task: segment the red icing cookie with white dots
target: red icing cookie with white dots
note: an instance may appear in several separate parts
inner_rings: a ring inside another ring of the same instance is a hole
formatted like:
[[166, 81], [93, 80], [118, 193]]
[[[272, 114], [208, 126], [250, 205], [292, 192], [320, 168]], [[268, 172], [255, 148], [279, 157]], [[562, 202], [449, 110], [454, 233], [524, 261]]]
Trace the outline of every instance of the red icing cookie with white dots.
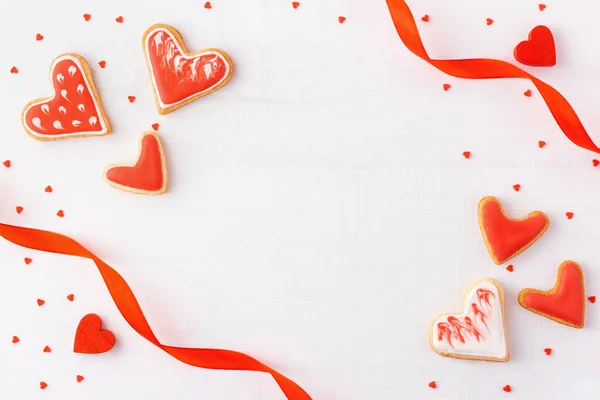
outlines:
[[152, 26], [144, 33], [142, 43], [154, 91], [157, 107], [160, 114], [167, 114], [199, 98], [207, 95], [225, 86], [231, 78], [233, 71], [233, 63], [229, 56], [223, 51], [213, 48], [206, 49], [193, 53], [187, 51], [180, 33], [174, 28], [167, 25], [157, 24]]
[[104, 180], [112, 187], [126, 191], [142, 194], [161, 194], [165, 192], [167, 188], [168, 178], [165, 156], [159, 136], [156, 132], [146, 132], [142, 137], [140, 141], [140, 150], [138, 159], [135, 165], [128, 166], [118, 165], [111, 165], [107, 166], [104, 172]]
[[494, 197], [485, 197], [479, 202], [478, 212], [480, 227], [487, 248], [494, 262], [499, 265], [511, 259], [524, 251], [543, 235], [549, 226], [549, 220], [545, 213], [538, 211], [532, 212], [522, 219], [516, 220], [511, 219], [506, 215], [502, 206], [498, 199]]
[[22, 123], [27, 133], [32, 137], [38, 140], [54, 140], [87, 136], [101, 136], [109, 134], [111, 130], [108, 119], [103, 109], [101, 101], [93, 81], [90, 68], [84, 58], [76, 54], [65, 54], [58, 57], [52, 62], [50, 70], [50, 77], [55, 94], [51, 97], [34, 100], [26, 105], [22, 114]]

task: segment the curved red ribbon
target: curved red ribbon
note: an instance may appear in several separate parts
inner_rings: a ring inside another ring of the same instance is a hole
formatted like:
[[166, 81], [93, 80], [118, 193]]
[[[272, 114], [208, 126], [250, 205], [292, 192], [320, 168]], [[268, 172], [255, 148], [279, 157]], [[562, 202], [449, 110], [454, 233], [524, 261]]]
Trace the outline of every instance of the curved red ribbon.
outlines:
[[23, 247], [46, 252], [88, 258], [95, 263], [117, 308], [128, 323], [138, 334], [170, 355], [182, 362], [197, 367], [211, 369], [252, 371], [270, 373], [289, 400], [311, 400], [310, 396], [298, 385], [278, 372], [244, 353], [226, 350], [195, 348], [187, 348], [168, 346], [159, 342], [149, 325], [143, 312], [134, 294], [122, 276], [111, 267], [91, 252], [71, 238], [52, 232], [15, 226], [0, 224], [0, 235], [11, 242]]
[[425, 49], [412, 13], [404, 0], [386, 0], [397, 31], [402, 41], [411, 52], [444, 73], [455, 77], [467, 79], [484, 79], [517, 78], [529, 79], [536, 87], [540, 93], [561, 130], [575, 145], [600, 154], [600, 148], [593, 142], [573, 108], [569, 103], [556, 89], [516, 66], [504, 61], [492, 59], [469, 59], [441, 60], [431, 59]]

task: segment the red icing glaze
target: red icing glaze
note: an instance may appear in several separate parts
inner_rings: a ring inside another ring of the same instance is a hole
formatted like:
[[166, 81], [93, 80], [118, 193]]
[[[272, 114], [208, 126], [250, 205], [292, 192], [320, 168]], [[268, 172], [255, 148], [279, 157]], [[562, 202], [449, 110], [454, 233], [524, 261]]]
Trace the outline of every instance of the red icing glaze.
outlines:
[[171, 32], [165, 28], [159, 28], [149, 34], [146, 41], [147, 51], [158, 96], [165, 106], [174, 105], [194, 96], [215, 89], [224, 80], [231, 70], [229, 63], [221, 54], [213, 50], [207, 50], [195, 55], [191, 56], [184, 51], [182, 46]]
[[484, 338], [481, 332], [476, 325], [478, 320], [487, 327], [487, 320], [491, 315], [491, 310], [492, 306], [490, 300], [496, 298], [492, 292], [485, 289], [478, 289], [476, 293], [477, 295], [477, 302], [471, 303], [470, 309], [473, 315], [473, 320], [469, 316], [459, 317], [451, 316], [447, 317], [447, 322], [442, 322], [438, 323], [438, 341], [446, 340], [453, 347], [452, 341], [457, 340], [462, 343], [471, 338], [474, 338], [479, 341]]
[[562, 269], [561, 274], [558, 278], [558, 287], [555, 294], [545, 295], [538, 293], [528, 293], [524, 299], [524, 305], [528, 308], [539, 313], [567, 322], [576, 326], [583, 326], [585, 307], [584, 291], [582, 274], [580, 269], [575, 263], [566, 263]]
[[163, 156], [158, 138], [152, 134], [147, 134], [142, 138], [141, 151], [137, 163], [133, 166], [116, 166], [109, 168], [106, 172], [106, 179], [118, 185], [133, 189], [151, 192], [160, 191], [165, 186]]
[[523, 64], [533, 66], [545, 66], [547, 67], [556, 65], [556, 53], [555, 44], [552, 32], [546, 26], [540, 25], [533, 28], [529, 35], [529, 39], [520, 43], [515, 47], [514, 56], [516, 60]]
[[24, 113], [24, 120], [27, 130], [39, 137], [47, 137], [66, 136], [82, 134], [101, 134], [107, 131], [103, 118], [95, 103], [91, 88], [81, 67], [73, 57], [65, 56], [55, 60], [51, 73], [51, 77], [54, 90], [54, 97], [34, 102], [27, 107]]
[[506, 217], [503, 212], [502, 207], [498, 201], [490, 200], [484, 200], [482, 207], [480, 204], [480, 220], [481, 228], [485, 238], [492, 257], [497, 264], [503, 263], [525, 249], [539, 237], [544, 232], [548, 225], [548, 220], [544, 213], [537, 213], [529, 216], [521, 220], [512, 220]]

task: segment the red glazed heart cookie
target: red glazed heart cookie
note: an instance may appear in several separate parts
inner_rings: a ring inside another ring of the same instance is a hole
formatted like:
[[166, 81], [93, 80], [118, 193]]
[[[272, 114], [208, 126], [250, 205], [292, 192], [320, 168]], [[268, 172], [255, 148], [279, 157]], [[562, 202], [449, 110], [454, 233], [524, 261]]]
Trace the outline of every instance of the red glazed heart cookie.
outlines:
[[27, 133], [32, 137], [39, 140], [51, 140], [87, 136], [102, 136], [110, 133], [110, 124], [105, 114], [91, 75], [90, 69], [84, 58], [76, 54], [66, 54], [58, 57], [53, 61], [50, 70], [50, 76], [54, 90], [53, 97], [35, 100], [26, 105], [22, 114], [22, 123]]
[[490, 279], [485, 279], [477, 283], [466, 292], [463, 313], [442, 315], [435, 320], [430, 329], [430, 345], [435, 352], [447, 357], [476, 360], [495, 361], [509, 361], [509, 356], [506, 335], [504, 312], [504, 296], [502, 286], [497, 282]]
[[227, 54], [220, 50], [212, 48], [189, 54], [186, 49], [181, 36], [177, 30], [167, 25], [158, 24], [150, 27], [143, 36], [143, 45], [154, 91], [159, 114], [167, 114], [199, 98], [209, 94], [221, 88], [229, 82], [233, 72], [233, 63]]
[[542, 236], [549, 226], [549, 221], [547, 216], [543, 212], [537, 211], [531, 213], [524, 218], [519, 220], [512, 220], [507, 217], [499, 200], [494, 197], [485, 197], [480, 201], [478, 209], [479, 221], [482, 234], [487, 248], [494, 262], [499, 265], [513, 258], [528, 248], [538, 239]]
[[74, 343], [74, 352], [84, 354], [98, 354], [106, 352], [113, 348], [116, 340], [114, 334], [110, 331], [101, 329], [102, 325], [102, 320], [97, 314], [88, 314], [82, 318], [77, 328]]
[[521, 42], [515, 47], [514, 56], [517, 61], [525, 65], [543, 67], [550, 67], [556, 65], [556, 52], [555, 43], [552, 32], [545, 26], [541, 25], [534, 28], [529, 35], [529, 40]]
[[559, 267], [555, 286], [551, 289], [547, 291], [542, 291], [534, 289], [525, 289], [520, 292], [518, 299], [520, 305], [528, 310], [553, 320], [559, 323], [576, 328], [583, 328], [584, 324], [585, 310], [585, 297], [583, 273], [580, 266], [576, 263], [572, 261], [565, 261]]
[[163, 150], [158, 134], [154, 132], [148, 132], [141, 136], [140, 149], [138, 160], [136, 164], [132, 166], [109, 165], [104, 172], [104, 178], [110, 186], [123, 190], [141, 194], [161, 194], [165, 192], [167, 187], [168, 177], [165, 158]]

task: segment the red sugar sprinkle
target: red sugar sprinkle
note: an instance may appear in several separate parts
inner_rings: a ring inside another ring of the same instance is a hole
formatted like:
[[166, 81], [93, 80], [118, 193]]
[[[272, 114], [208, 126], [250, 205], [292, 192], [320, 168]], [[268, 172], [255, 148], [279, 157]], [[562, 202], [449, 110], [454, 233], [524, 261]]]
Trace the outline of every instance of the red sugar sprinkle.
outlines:
[[451, 85], [449, 84], [444, 84], [443, 86], [443, 90], [446, 91], [448, 91], [451, 87]]
[[547, 6], [544, 4], [539, 4], [538, 6], [540, 11], [544, 11], [545, 10]]
[[435, 389], [436, 389], [437, 385], [435, 381], [431, 381], [428, 385], [430, 388]]
[[151, 125], [153, 130], [156, 131], [159, 129], [160, 125], [161, 124], [155, 123]]
[[43, 306], [45, 303], [46, 302], [42, 299], [37, 299], [37, 302], [38, 306]]
[[83, 17], [85, 21], [89, 21], [91, 19], [91, 15], [89, 14], [84, 14]]
[[544, 348], [544, 353], [545, 351], [546, 355], [550, 356], [552, 353], [552, 349], [550, 348], [546, 348], [545, 350]]
[[592, 162], [594, 167], [598, 167], [596, 166], [600, 165], [600, 161], [596, 159], [593, 159]]
[[588, 301], [593, 304], [596, 302], [596, 296], [590, 296], [589, 298], [588, 296]]
[[17, 206], [16, 208], [16, 212], [19, 214], [23, 211], [23, 207], [21, 206]]
[[510, 385], [506, 385], [503, 387], [503, 391], [507, 392], [507, 393], [512, 391], [512, 389]]
[[211, 3], [210, 2], [206, 2], [204, 5], [204, 8], [207, 9], [211, 9], [212, 7]]
[[32, 261], [32, 259], [27, 257], [23, 259], [25, 260], [24, 261], [26, 265], [29, 265]]
[[346, 21], [346, 18], [343, 16], [339, 16], [338, 19], [339, 23], [342, 24]]
[[493, 24], [494, 22], [495, 21], [490, 18], [487, 18], [486, 20], [486, 24], [489, 26]]
[[3, 164], [6, 168], [10, 168], [11, 166], [11, 161], [9, 160], [7, 160], [3, 162]]
[[104, 69], [106, 66], [106, 61], [101, 61], [97, 63], [99, 64], [98, 65], [102, 68]]
[[47, 388], [48, 386], [48, 384], [47, 383], [42, 381], [41, 383], [40, 381], [40, 389], [42, 389], [42, 390]]
[[72, 302], [73, 300], [74, 302], [74, 295], [72, 294], [70, 294], [66, 296], [67, 299]]
[[528, 90], [524, 92], [524, 95], [527, 97], [531, 97], [532, 95], [532, 91], [530, 90]]
[[114, 20], [118, 23], [122, 23], [124, 22], [124, 18], [121, 16], [118, 17]]
[[519, 190], [520, 192], [521, 185], [519, 184], [515, 184], [514, 186], [513, 184], [513, 189], [518, 192]]
[[508, 272], [512, 272], [514, 271], [514, 267], [511, 263], [511, 265], [508, 265], [506, 268], [506, 269]]
[[54, 192], [53, 191], [52, 187], [49, 185], [45, 188], [45, 192], [50, 193]]
[[538, 141], [538, 145], [540, 149], [541, 148], [545, 147], [546, 143], [545, 141]]
[[292, 5], [294, 9], [297, 9], [300, 5], [300, 3], [298, 2], [292, 2]]
[[63, 215], [65, 215], [63, 210], [59, 210], [56, 215], [59, 217], [61, 217], [61, 218], [65, 216]]
[[128, 99], [130, 103], [133, 103], [136, 99], [136, 97], [134, 96], [128, 96]]
[[20, 340], [17, 336], [13, 336], [12, 341], [13, 344], [19, 343], [20, 341]]
[[470, 151], [466, 151], [462, 153], [465, 159], [469, 159], [471, 155], [471, 152]]
[[50, 347], [49, 346], [45, 346], [43, 350], [43, 352], [48, 353], [50, 353], [52, 351]]
[[566, 212], [566, 215], [568, 219], [572, 219], [574, 215], [574, 213], [570, 212]]
[[37, 35], [36, 33], [36, 41], [40, 41], [44, 39], [44, 35], [43, 37], [42, 35], [38, 33]]
[[15, 66], [13, 66], [10, 71], [10, 73], [15, 74], [17, 74], [19, 71], [17, 67]]
[[84, 379], [84, 377], [80, 375], [77, 375], [76, 378], [77, 382], [79, 383], [83, 381]]
[[425, 15], [420, 19], [424, 22], [429, 22], [429, 16], [427, 15]]

